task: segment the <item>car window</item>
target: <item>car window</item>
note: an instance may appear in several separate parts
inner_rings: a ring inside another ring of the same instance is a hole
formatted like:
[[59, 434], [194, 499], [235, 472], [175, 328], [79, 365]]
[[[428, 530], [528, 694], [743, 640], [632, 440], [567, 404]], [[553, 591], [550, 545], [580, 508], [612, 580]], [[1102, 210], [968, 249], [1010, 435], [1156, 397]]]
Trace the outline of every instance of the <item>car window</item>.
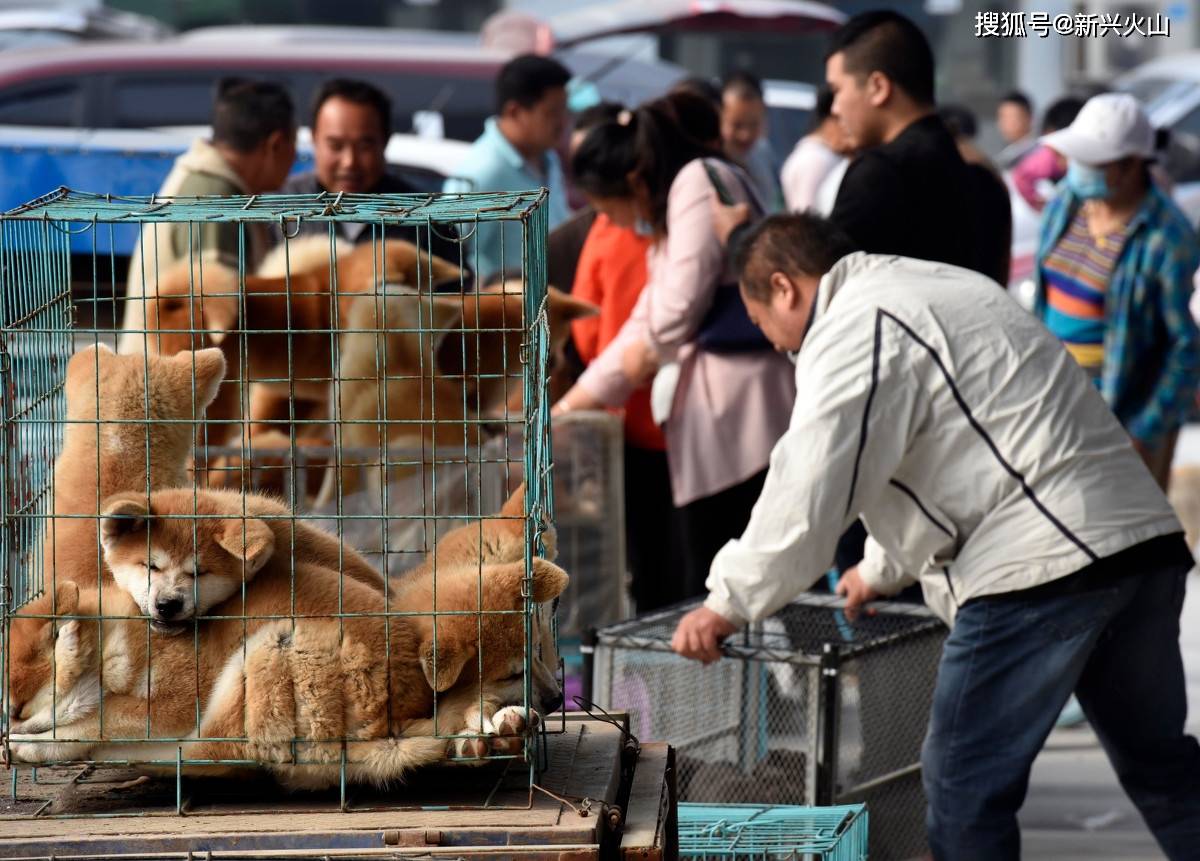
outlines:
[[0, 96], [0, 124], [56, 126], [75, 126], [83, 124], [83, 91], [81, 86], [75, 82], [59, 81], [6, 93]]
[[202, 125], [211, 122], [212, 107], [217, 80], [227, 74], [214, 72], [201, 74], [165, 74], [153, 76], [121, 76], [113, 81], [111, 126], [117, 128], [140, 128], [166, 126]]

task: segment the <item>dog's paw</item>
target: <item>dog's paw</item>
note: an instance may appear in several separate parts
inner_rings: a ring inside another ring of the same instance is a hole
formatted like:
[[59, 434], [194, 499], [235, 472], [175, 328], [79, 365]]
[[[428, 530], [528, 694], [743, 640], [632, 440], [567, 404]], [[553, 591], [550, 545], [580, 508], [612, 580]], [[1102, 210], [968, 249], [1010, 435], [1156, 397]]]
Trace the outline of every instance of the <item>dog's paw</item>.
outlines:
[[497, 755], [517, 755], [521, 753], [526, 735], [541, 724], [540, 714], [534, 710], [527, 710], [521, 706], [507, 706], [499, 710], [490, 718], [496, 734], [490, 739], [490, 753]]
[[482, 737], [461, 737], [447, 740], [447, 755], [451, 760], [460, 761], [478, 761], [487, 757], [489, 751], [488, 740]]
[[540, 725], [541, 719], [539, 713], [535, 710], [528, 710], [521, 706], [513, 705], [499, 709], [491, 718], [496, 734], [500, 736], [525, 736], [530, 728], [536, 728]]

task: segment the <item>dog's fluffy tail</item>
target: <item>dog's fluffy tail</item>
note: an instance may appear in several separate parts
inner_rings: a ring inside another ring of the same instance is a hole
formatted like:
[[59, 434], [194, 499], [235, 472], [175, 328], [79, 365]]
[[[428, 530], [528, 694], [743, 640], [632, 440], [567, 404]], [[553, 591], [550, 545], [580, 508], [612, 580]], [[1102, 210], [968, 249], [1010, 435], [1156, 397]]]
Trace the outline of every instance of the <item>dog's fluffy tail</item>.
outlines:
[[[392, 738], [351, 742], [346, 745], [346, 778], [349, 783], [369, 783], [381, 789], [397, 783], [402, 783], [413, 770], [421, 767], [447, 761], [447, 739], [429, 736]], [[289, 791], [305, 791], [327, 789], [338, 785], [339, 767], [321, 764], [313, 765], [281, 766], [272, 769], [277, 781]]]

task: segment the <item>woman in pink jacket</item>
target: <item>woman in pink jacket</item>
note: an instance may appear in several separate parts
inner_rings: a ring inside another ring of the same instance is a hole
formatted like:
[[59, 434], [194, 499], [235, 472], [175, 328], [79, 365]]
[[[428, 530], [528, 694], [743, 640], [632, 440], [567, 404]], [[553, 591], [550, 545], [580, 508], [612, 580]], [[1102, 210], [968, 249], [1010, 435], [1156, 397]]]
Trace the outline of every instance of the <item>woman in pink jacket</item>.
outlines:
[[711, 560], [726, 541], [741, 534], [762, 485], [772, 446], [787, 428], [794, 395], [793, 369], [786, 357], [773, 351], [747, 318], [731, 272], [730, 262], [713, 226], [713, 205], [716, 201], [758, 204], [744, 174], [708, 142], [688, 132], [701, 126], [698, 114], [714, 111], [704, 100], [689, 93], [676, 93], [645, 104], [619, 121], [592, 130], [573, 159], [576, 181], [598, 212], [653, 239], [647, 256], [648, 280], [628, 321], [554, 409], [558, 411], [622, 406], [632, 392], [652, 377], [665, 432], [673, 498], [680, 511], [680, 529], [684, 545], [683, 574], [686, 595], [702, 595]]

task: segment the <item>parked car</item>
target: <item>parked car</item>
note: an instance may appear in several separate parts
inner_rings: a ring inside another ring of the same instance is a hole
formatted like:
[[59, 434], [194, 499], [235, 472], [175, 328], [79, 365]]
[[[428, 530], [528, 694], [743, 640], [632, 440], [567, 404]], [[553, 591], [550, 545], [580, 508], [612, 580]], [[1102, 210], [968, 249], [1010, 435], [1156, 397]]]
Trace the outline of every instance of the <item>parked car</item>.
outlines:
[[0, 50], [35, 49], [96, 40], [161, 40], [171, 35], [172, 30], [154, 18], [100, 6], [93, 8], [42, 8], [31, 4], [27, 7], [0, 9]]
[[[400, 132], [413, 131], [415, 115], [431, 112], [439, 114], [445, 138], [472, 140], [481, 133], [484, 119], [493, 112], [494, 79], [509, 54], [472, 45], [407, 43], [398, 51], [396, 42], [379, 39], [326, 39], [258, 38], [258, 28], [233, 28], [239, 35], [216, 33], [149, 44], [99, 44], [0, 54], [0, 123], [88, 128], [150, 128], [207, 123], [216, 81], [230, 75], [273, 78], [286, 84], [303, 112], [322, 81], [332, 76], [350, 76], [368, 80], [387, 91], [393, 100], [393, 127]], [[579, 74], [590, 77], [603, 97], [632, 103], [662, 92], [685, 73], [673, 64], [629, 61], [606, 71], [607, 57], [572, 50], [562, 57]], [[313, 28], [273, 28], [285, 30], [309, 30]]]

